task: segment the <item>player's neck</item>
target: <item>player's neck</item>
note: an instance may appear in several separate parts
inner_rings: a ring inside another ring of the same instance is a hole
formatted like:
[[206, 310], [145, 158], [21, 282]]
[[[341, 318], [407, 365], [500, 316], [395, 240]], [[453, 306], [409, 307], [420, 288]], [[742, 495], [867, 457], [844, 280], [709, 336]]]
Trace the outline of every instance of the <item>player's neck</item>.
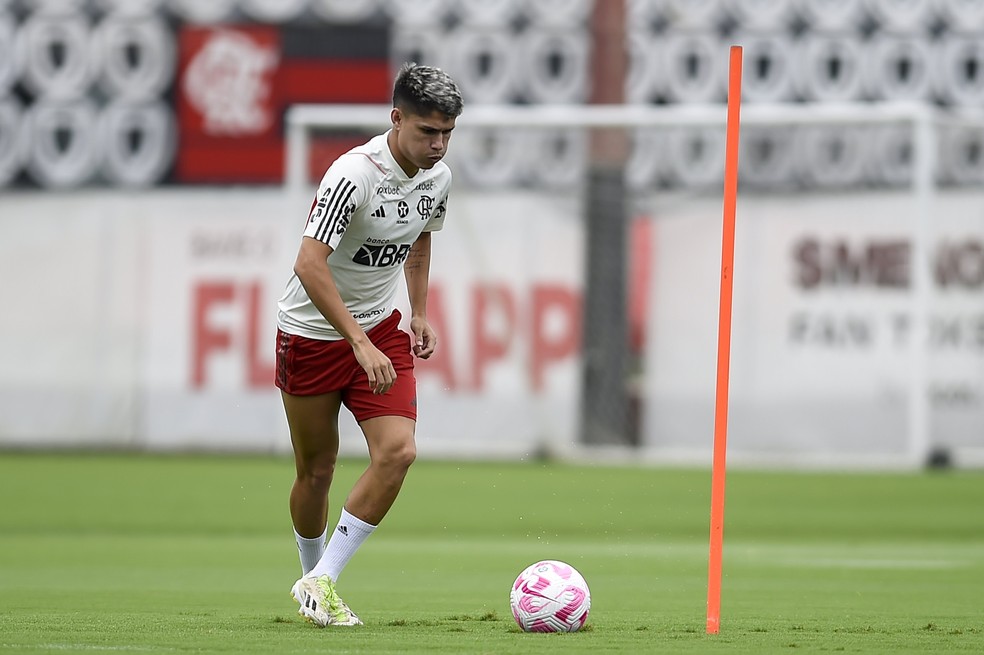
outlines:
[[415, 176], [419, 170], [419, 167], [414, 166], [409, 159], [405, 157], [399, 147], [396, 131], [392, 130], [388, 133], [387, 142], [390, 152], [394, 159], [406, 175], [411, 178]]

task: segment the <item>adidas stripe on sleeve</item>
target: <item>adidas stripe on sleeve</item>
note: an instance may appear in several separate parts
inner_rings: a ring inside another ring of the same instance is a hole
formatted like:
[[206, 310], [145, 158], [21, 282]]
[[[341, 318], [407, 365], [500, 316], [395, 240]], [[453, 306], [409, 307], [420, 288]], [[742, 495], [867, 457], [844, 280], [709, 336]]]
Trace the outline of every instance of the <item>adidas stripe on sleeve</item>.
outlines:
[[326, 174], [319, 188], [317, 197], [310, 213], [304, 235], [314, 238], [327, 244], [335, 250], [345, 232], [358, 205], [363, 202], [367, 194], [357, 181], [362, 178], [357, 174], [336, 169], [342, 166], [333, 166]]

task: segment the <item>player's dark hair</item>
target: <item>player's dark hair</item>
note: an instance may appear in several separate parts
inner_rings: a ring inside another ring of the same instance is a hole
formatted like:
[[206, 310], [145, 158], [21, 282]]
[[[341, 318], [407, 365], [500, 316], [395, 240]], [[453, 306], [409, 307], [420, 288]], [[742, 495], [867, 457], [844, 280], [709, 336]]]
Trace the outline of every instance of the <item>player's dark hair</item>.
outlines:
[[448, 74], [438, 68], [407, 62], [401, 67], [394, 83], [393, 98], [393, 106], [416, 115], [427, 115], [436, 110], [450, 117], [456, 117], [461, 114], [463, 107], [462, 97], [456, 84]]

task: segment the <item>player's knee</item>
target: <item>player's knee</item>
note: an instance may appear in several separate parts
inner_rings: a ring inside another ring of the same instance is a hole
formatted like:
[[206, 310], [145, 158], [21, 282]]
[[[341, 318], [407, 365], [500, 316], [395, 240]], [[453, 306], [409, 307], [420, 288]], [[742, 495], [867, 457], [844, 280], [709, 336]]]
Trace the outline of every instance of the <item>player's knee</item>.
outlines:
[[404, 472], [409, 469], [416, 457], [416, 448], [412, 439], [408, 439], [393, 444], [388, 447], [381, 453], [377, 462], [386, 468], [397, 471]]
[[399, 459], [401, 467], [406, 470], [412, 465], [416, 458], [416, 448], [414, 442], [411, 440], [402, 448], [399, 455]]
[[333, 479], [335, 468], [335, 457], [330, 458], [321, 458], [308, 462], [303, 466], [299, 466], [297, 476], [299, 481], [306, 485], [319, 490], [327, 490], [330, 486]]

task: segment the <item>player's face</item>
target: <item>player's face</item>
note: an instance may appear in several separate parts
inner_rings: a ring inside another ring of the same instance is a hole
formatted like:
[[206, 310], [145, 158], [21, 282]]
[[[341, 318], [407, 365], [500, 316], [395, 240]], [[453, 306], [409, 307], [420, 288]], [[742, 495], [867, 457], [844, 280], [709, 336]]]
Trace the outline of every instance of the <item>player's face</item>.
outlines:
[[430, 169], [446, 155], [451, 133], [455, 126], [455, 117], [450, 117], [438, 111], [423, 116], [410, 113], [394, 108], [392, 112], [393, 127], [396, 134], [397, 150], [394, 154], [404, 171], [411, 175], [415, 174], [419, 169]]

